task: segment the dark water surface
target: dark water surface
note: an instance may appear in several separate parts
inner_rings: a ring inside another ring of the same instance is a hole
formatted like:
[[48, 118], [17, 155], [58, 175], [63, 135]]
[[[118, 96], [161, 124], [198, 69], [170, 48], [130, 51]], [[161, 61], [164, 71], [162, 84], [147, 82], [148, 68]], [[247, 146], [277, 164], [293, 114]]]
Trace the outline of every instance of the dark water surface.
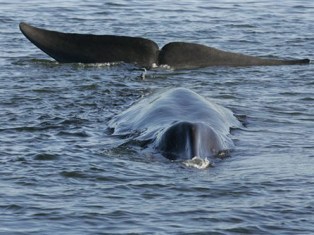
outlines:
[[[252, 67], [244, 68], [209, 68], [177, 71], [165, 70], [149, 71], [145, 80], [140, 80], [141, 70], [128, 65], [111, 66], [101, 65], [58, 64], [35, 47], [19, 32], [18, 25], [21, 20], [40, 27], [67, 32], [126, 35], [147, 37], [157, 42], [160, 47], [169, 41], [184, 41], [201, 43], [222, 49], [254, 55], [287, 58], [314, 58], [314, 2], [305, 0], [271, 1], [174, 1], [115, 1], [111, 4], [100, 1], [34, 1], [1, 0], [0, 5], [0, 229], [0, 234], [89, 234], [142, 233], [171, 234], [197, 233], [212, 234], [314, 234], [314, 63], [304, 66]], [[109, 135], [107, 124], [111, 117], [123, 111], [138, 99], [164, 88], [187, 87], [236, 113], [247, 116], [247, 127], [233, 132], [235, 147], [231, 157], [218, 162], [215, 167], [202, 170], [190, 168], [148, 155], [142, 148], [130, 145], [118, 147], [122, 140]]]

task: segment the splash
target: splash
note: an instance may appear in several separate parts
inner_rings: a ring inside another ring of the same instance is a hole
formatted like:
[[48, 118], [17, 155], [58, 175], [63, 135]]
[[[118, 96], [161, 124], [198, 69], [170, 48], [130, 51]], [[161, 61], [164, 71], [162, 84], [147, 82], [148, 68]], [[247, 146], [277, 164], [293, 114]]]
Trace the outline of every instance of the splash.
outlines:
[[197, 156], [193, 157], [192, 159], [184, 161], [183, 164], [188, 167], [193, 167], [199, 169], [205, 169], [209, 167], [212, 167], [214, 165], [213, 162], [209, 161], [207, 158], [203, 159]]

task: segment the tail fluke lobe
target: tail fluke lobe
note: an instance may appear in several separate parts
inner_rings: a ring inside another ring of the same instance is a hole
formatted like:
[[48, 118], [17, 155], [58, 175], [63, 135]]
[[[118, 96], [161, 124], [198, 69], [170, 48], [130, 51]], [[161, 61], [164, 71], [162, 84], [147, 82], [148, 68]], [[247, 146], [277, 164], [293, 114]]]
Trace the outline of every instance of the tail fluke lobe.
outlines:
[[178, 42], [172, 42], [165, 45], [161, 50], [159, 54], [159, 65], [167, 65], [175, 69], [185, 69], [201, 67], [218, 66], [260, 66], [283, 65], [303, 64], [307, 64], [310, 62], [308, 59], [298, 60], [280, 60], [263, 58], [241, 54], [239, 53], [228, 52], [214, 48], [199, 44], [194, 43]]
[[25, 23], [20, 23], [20, 29], [25, 36], [27, 38], [40, 49], [59, 62], [68, 63], [101, 63], [122, 62], [135, 64], [142, 67], [150, 68], [156, 63], [159, 51], [158, 45], [151, 40], [138, 37], [133, 37], [109, 35], [76, 34], [72, 33], [64, 33], [47, 30], [31, 26]]

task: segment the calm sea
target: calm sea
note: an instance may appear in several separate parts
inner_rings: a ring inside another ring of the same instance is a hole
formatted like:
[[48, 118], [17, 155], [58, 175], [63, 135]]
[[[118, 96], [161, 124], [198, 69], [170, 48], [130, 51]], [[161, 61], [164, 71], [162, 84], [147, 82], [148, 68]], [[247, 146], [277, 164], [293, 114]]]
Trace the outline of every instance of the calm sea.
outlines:
[[[19, 32], [18, 23], [24, 21], [39, 27], [66, 32], [139, 36], [149, 38], [157, 42], [160, 47], [171, 41], [196, 42], [226, 50], [259, 56], [270, 56], [278, 58], [305, 58], [314, 59], [314, 2], [305, 0], [271, 1], [220, 0], [208, 1], [142, 1], [138, 0], [112, 1], [88, 0], [84, 1], [0, 0], [0, 234], [225, 234], [314, 234], [314, 64], [302, 66], [257, 67], [229, 68], [225, 67], [175, 71], [169, 70], [149, 70], [145, 80], [139, 79], [142, 71], [130, 65], [109, 66], [99, 65], [59, 64], [35, 47]], [[121, 139], [111, 137], [107, 129], [107, 124], [110, 118], [126, 109], [137, 100], [162, 89], [174, 87], [187, 87], [236, 113], [247, 117], [245, 128], [233, 132], [235, 147], [231, 157], [218, 162], [215, 167], [202, 170], [183, 167], [179, 164], [148, 156], [140, 147], [130, 145], [117, 147], [121, 143]]]

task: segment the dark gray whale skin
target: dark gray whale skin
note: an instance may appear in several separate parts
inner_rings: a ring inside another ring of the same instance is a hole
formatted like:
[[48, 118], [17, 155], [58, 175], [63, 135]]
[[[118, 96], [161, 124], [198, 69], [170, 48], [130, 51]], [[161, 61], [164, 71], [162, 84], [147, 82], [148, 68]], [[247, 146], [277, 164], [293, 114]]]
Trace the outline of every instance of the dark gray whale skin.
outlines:
[[209, 158], [219, 156], [223, 153], [228, 154], [234, 147], [233, 141], [230, 137], [230, 128], [238, 128], [242, 126], [238, 119], [233, 115], [232, 111], [223, 107], [213, 103], [189, 89], [181, 88], [175, 88], [152, 95], [143, 99], [126, 110], [112, 118], [107, 126], [113, 130], [113, 136], [126, 136], [136, 143], [149, 143], [154, 150], [171, 160], [188, 160], [194, 157]]
[[161, 152], [162, 155], [171, 160], [184, 159], [186, 160], [191, 159], [194, 157], [201, 157], [205, 158], [215, 156], [223, 153], [228, 155], [231, 147], [225, 147], [222, 143], [218, 133], [209, 125], [203, 122], [192, 122], [182, 121], [174, 124], [167, 128], [160, 136], [156, 143], [156, 149]]
[[177, 69], [186, 69], [199, 67], [218, 66], [261, 66], [284, 65], [307, 64], [310, 62], [308, 59], [298, 60], [287, 60], [267, 59], [251, 56], [246, 55], [238, 53], [228, 52], [202, 45], [193, 43], [177, 42], [172, 42], [165, 45], [162, 49], [159, 55], [159, 64], [164, 64]]
[[139, 66], [149, 68], [156, 62], [159, 51], [158, 46], [155, 42], [147, 39], [136, 37], [119, 36], [109, 35], [73, 34], [75, 33], [64, 33], [37, 28], [21, 22], [19, 26], [22, 33], [35, 45], [57, 61], [63, 63], [103, 63], [122, 62], [135, 64]]
[[63, 63], [102, 63], [123, 62], [137, 65], [141, 67], [150, 68], [160, 65], [165, 65], [169, 66], [173, 69], [188, 69], [213, 66], [256, 66], [306, 64], [310, 62], [308, 59], [298, 60], [281, 60], [267, 59], [235, 53], [220, 50], [203, 45], [193, 43], [179, 42], [172, 42], [167, 44], [160, 50], [155, 42], [145, 38], [109, 35], [101, 35], [65, 33], [38, 28], [22, 22], [19, 26], [22, 33], [35, 45], [57, 61]]

